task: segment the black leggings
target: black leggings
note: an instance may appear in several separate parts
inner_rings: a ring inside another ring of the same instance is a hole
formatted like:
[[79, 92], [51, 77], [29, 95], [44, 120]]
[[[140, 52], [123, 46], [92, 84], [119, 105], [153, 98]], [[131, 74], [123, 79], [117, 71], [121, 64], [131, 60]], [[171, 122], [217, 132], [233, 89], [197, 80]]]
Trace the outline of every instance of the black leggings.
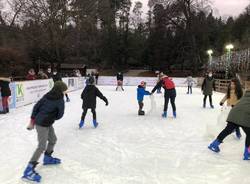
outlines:
[[176, 96], [165, 96], [164, 111], [167, 111], [168, 108], [169, 98], [172, 106], [173, 112], [177, 111], [176, 110], [175, 100]]
[[250, 127], [248, 127], [240, 126], [234, 123], [228, 122], [228, 123], [224, 130], [219, 134], [217, 138], [219, 141], [220, 142], [222, 143], [224, 139], [234, 131], [234, 130], [239, 131], [240, 131], [239, 128], [240, 127], [242, 128], [246, 135], [245, 144], [246, 147], [249, 147], [250, 145]]
[[212, 95], [204, 95], [204, 97], [203, 101], [205, 105], [206, 103], [207, 96], [209, 96], [209, 101], [211, 106], [212, 104]]
[[[85, 117], [87, 113], [88, 109], [83, 109], [83, 111], [81, 119], [83, 122], [85, 119]], [[91, 108], [91, 111], [93, 115], [93, 120], [96, 120], [96, 113], [95, 108]]]
[[190, 94], [188, 93], [192, 94], [192, 86], [188, 86], [188, 92], [186, 93]]

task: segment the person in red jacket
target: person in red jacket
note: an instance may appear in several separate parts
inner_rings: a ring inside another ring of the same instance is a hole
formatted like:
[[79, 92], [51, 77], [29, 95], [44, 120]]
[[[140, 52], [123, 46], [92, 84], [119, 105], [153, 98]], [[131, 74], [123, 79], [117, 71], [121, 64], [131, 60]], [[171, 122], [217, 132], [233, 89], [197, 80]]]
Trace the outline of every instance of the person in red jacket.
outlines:
[[37, 77], [36, 76], [34, 69], [33, 68], [29, 70], [27, 75], [26, 78], [28, 80], [36, 80]]
[[151, 94], [153, 94], [159, 87], [163, 87], [165, 91], [164, 97], [165, 99], [164, 108], [162, 116], [164, 118], [168, 117], [167, 116], [167, 112], [169, 100], [170, 100], [172, 106], [173, 112], [173, 117], [176, 118], [176, 107], [175, 102], [176, 94], [175, 85], [172, 79], [172, 78], [169, 77], [165, 75], [162, 75], [161, 79], [156, 85], [152, 91]]

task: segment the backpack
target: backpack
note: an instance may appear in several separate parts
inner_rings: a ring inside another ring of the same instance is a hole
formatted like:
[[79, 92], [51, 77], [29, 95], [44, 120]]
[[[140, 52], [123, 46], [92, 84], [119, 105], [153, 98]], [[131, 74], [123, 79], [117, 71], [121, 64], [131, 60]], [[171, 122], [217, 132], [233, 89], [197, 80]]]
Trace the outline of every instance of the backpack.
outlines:
[[175, 87], [175, 85], [173, 81], [171, 81], [173, 80], [168, 77], [164, 77], [166, 78], [163, 78], [163, 87], [167, 89], [174, 89]]

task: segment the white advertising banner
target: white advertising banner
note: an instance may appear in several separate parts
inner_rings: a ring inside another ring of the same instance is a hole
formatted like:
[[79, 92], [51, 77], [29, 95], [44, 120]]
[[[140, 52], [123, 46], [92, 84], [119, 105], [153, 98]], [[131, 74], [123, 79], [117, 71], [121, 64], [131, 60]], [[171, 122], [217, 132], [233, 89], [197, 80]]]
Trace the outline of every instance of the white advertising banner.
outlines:
[[[135, 86], [139, 85], [141, 81], [145, 81], [147, 84], [147, 86], [155, 86], [157, 82], [157, 78], [155, 77], [124, 77], [123, 85], [126, 86]], [[116, 77], [102, 76], [98, 78], [98, 85], [105, 85], [103, 86], [109, 85], [116, 86], [117, 82]], [[185, 83], [186, 79], [187, 78], [173, 78], [174, 84], [175, 82], [176, 87], [182, 87], [187, 86], [187, 83]], [[194, 80], [197, 84], [197, 78], [194, 78]], [[196, 86], [196, 84], [193, 85]]]
[[16, 82], [16, 107], [18, 107], [26, 105], [37, 101], [53, 87], [53, 81], [51, 80], [33, 80], [35, 81], [30, 81]]

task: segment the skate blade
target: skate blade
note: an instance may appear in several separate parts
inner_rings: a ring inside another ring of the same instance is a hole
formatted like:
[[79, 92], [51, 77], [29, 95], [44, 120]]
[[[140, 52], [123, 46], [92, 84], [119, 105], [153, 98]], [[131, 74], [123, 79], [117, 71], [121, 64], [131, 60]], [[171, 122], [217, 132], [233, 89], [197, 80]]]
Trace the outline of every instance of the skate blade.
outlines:
[[41, 181], [42, 180], [37, 181], [31, 180], [23, 176], [21, 179], [23, 182], [28, 183], [34, 183], [32, 184], [36, 183], [40, 183]]

